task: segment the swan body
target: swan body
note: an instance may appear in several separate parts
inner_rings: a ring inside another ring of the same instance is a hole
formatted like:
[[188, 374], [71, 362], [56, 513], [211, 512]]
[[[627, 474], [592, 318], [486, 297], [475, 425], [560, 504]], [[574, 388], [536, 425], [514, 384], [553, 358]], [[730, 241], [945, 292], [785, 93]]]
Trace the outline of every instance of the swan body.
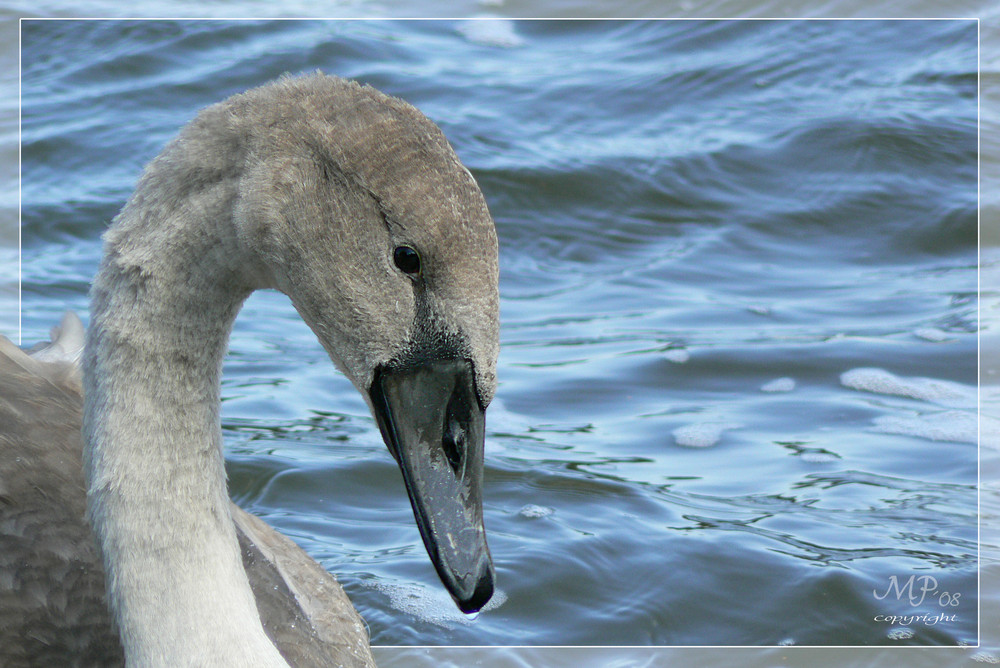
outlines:
[[[42, 395], [0, 399], [15, 421], [31, 405], [50, 401], [58, 418], [39, 418], [57, 432], [8, 437], [0, 426], [2, 457], [61, 458], [36, 475], [62, 477], [72, 499], [59, 513], [76, 533], [64, 541], [87, 581], [83, 598], [64, 576], [63, 609], [94, 610], [103, 583], [111, 622], [88, 617], [97, 635], [115, 627], [129, 666], [373, 665], [363, 624], [334, 580], [287, 539], [228, 502], [219, 416], [221, 367], [233, 321], [247, 295], [260, 288], [284, 291], [335, 363], [365, 397], [401, 470], [425, 546], [439, 575], [461, 610], [476, 611], [491, 597], [494, 573], [482, 521], [483, 414], [496, 389], [498, 338], [497, 245], [494, 227], [481, 193], [437, 127], [408, 104], [352, 82], [320, 74], [280, 80], [205, 109], [151, 162], [105, 238], [104, 256], [91, 288], [91, 315], [83, 356], [82, 477], [75, 422], [80, 396], [67, 371], [41, 371], [8, 350], [1, 384], [35, 389]], [[27, 502], [7, 493], [9, 466], [0, 464], [0, 527]], [[31, 440], [58, 442], [60, 456]], [[12, 606], [29, 596], [7, 587]], [[93, 538], [80, 517], [83, 495]], [[0, 658], [11, 651], [1, 631]]]

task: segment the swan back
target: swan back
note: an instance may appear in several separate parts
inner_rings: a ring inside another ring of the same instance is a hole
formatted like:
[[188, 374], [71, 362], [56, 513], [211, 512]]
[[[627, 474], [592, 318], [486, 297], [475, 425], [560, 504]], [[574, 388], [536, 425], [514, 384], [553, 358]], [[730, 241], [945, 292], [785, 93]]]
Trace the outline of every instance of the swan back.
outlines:
[[[25, 352], [0, 335], [0, 575], [0, 664], [6, 668], [123, 666], [124, 654], [106, 602], [104, 572], [91, 529], [85, 520], [86, 492], [82, 475], [80, 426], [82, 402], [77, 344], [82, 340], [82, 323], [70, 312], [53, 331], [52, 340]], [[291, 541], [254, 516], [231, 504], [246, 573], [267, 635], [291, 666], [373, 666], [365, 625], [336, 580]]]
[[112, 625], [105, 599], [105, 582], [94, 538], [84, 519], [86, 496], [82, 475], [80, 421], [81, 402], [79, 368], [71, 362], [43, 362], [30, 356], [0, 335], [0, 664], [9, 668], [46, 665], [85, 666], [121, 665], [124, 660], [118, 636]]

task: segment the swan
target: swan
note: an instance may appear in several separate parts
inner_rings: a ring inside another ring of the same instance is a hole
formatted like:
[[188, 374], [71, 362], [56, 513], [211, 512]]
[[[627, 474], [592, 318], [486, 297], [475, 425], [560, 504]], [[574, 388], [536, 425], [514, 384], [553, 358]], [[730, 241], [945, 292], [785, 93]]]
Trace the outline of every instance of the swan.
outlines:
[[0, 661], [2, 665], [118, 665], [141, 666], [204, 666], [373, 665], [364, 624], [334, 579], [292, 542], [228, 501], [219, 414], [221, 365], [235, 316], [251, 291], [270, 288], [284, 292], [337, 366], [365, 398], [402, 475], [423, 543], [441, 580], [463, 612], [479, 611], [493, 593], [494, 570], [482, 522], [484, 413], [496, 390], [498, 343], [498, 249], [495, 229], [484, 198], [438, 127], [409, 104], [352, 81], [319, 73], [281, 79], [204, 109], [147, 165], [133, 193], [104, 236], [103, 258], [92, 284], [81, 379], [65, 356], [83, 327], [65, 318], [50, 347], [32, 356], [0, 341]]

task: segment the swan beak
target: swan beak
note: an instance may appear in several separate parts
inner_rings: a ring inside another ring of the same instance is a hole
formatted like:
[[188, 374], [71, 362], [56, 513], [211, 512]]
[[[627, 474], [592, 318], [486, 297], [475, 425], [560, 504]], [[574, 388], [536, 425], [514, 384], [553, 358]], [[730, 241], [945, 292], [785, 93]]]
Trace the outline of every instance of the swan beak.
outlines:
[[443, 583], [463, 613], [479, 611], [493, 595], [494, 569], [486, 541], [482, 509], [483, 463], [485, 435], [485, 411], [480, 405], [475, 386], [473, 365], [469, 360], [452, 358], [427, 360], [400, 366], [381, 366], [376, 370], [370, 392], [375, 415], [385, 442], [400, 466], [419, 530], [428, 554]]

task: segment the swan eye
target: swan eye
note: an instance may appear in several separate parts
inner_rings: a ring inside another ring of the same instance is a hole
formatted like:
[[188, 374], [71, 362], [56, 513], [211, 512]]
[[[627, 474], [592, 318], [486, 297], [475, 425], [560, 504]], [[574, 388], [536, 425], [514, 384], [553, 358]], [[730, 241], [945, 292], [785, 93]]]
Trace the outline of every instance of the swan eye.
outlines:
[[407, 274], [415, 275], [419, 273], [420, 269], [420, 257], [416, 250], [408, 246], [401, 246], [394, 249], [393, 257], [395, 265], [402, 271]]

